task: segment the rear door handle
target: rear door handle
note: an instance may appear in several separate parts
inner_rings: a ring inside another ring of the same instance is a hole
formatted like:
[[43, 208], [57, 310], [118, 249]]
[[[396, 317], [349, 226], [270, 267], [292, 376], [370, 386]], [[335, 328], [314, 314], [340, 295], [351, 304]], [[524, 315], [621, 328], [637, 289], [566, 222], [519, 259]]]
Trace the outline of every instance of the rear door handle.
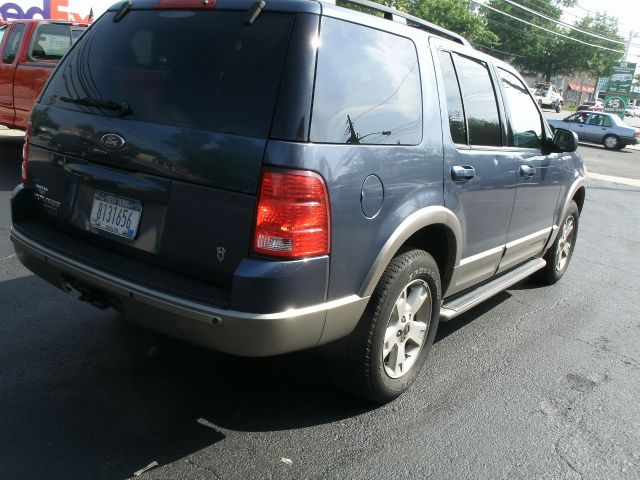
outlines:
[[528, 165], [521, 165], [519, 171], [520, 171], [520, 175], [524, 177], [530, 177], [534, 175], [535, 173], [535, 167]]
[[451, 174], [453, 181], [464, 181], [472, 179], [475, 175], [475, 171], [474, 167], [466, 165], [457, 165], [452, 167]]

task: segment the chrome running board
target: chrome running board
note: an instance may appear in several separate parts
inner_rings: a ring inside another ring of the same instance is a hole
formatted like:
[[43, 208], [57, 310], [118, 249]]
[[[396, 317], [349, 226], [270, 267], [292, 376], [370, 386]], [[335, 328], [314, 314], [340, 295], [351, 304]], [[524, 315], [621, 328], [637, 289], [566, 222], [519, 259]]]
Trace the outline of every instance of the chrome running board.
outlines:
[[445, 321], [450, 320], [463, 313], [529, 276], [546, 265], [546, 261], [540, 257], [529, 261], [520, 266], [469, 292], [442, 305], [440, 313], [440, 320]]

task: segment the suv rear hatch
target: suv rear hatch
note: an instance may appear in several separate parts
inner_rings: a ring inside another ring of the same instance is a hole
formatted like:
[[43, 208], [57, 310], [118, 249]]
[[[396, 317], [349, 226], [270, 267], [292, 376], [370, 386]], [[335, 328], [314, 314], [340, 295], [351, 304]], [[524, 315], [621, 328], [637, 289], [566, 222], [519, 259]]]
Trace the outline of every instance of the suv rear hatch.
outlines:
[[54, 73], [32, 115], [28, 161], [28, 186], [34, 191], [35, 207], [41, 220], [60, 231], [129, 257], [228, 289], [237, 264], [249, 254], [257, 188], [264, 149], [269, 135], [282, 73], [295, 14], [263, 12], [251, 26], [246, 24], [247, 11], [224, 11], [208, 8], [181, 10], [150, 8], [139, 10], [132, 9], [116, 22], [117, 12], [107, 12], [77, 43]]

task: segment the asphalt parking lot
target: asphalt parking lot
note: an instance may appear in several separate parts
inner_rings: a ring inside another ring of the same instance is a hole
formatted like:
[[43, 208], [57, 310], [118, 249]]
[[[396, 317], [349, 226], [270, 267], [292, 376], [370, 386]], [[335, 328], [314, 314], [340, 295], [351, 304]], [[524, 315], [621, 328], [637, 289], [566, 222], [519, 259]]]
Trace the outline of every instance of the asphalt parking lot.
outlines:
[[441, 325], [428, 365], [410, 392], [389, 405], [374, 409], [345, 396], [330, 383], [321, 354], [308, 352], [267, 359], [239, 359], [220, 355], [148, 333], [123, 322], [115, 312], [97, 310], [50, 286], [19, 265], [8, 239], [10, 222], [8, 204], [11, 190], [19, 180], [20, 141], [2, 136], [0, 146], [0, 413], [0, 477], [10, 479], [73, 478], [126, 478], [155, 461], [159, 465], [136, 478], [153, 479], [297, 479], [496, 478], [640, 479], [640, 258], [639, 254], [640, 188], [640, 151], [608, 152], [597, 146], [580, 146], [590, 172], [622, 178], [623, 184], [590, 179], [576, 250], [567, 274], [558, 285], [542, 288], [526, 280], [450, 323]]

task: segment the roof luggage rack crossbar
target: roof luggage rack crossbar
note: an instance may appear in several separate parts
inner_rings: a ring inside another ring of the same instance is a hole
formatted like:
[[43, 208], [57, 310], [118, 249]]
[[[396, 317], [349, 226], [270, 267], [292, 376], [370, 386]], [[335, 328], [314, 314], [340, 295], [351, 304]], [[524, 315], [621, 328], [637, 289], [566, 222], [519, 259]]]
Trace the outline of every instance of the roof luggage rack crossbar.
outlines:
[[[352, 4], [376, 11], [383, 14], [385, 19], [392, 20], [397, 20], [393, 17], [398, 17], [404, 19], [407, 25], [416, 28], [426, 31], [433, 34], [461, 44], [466, 46], [470, 46], [469, 42], [463, 37], [455, 33], [412, 15], [368, 0], [337, 0], [340, 3]], [[331, 3], [335, 3], [336, 0], [329, 0]]]

